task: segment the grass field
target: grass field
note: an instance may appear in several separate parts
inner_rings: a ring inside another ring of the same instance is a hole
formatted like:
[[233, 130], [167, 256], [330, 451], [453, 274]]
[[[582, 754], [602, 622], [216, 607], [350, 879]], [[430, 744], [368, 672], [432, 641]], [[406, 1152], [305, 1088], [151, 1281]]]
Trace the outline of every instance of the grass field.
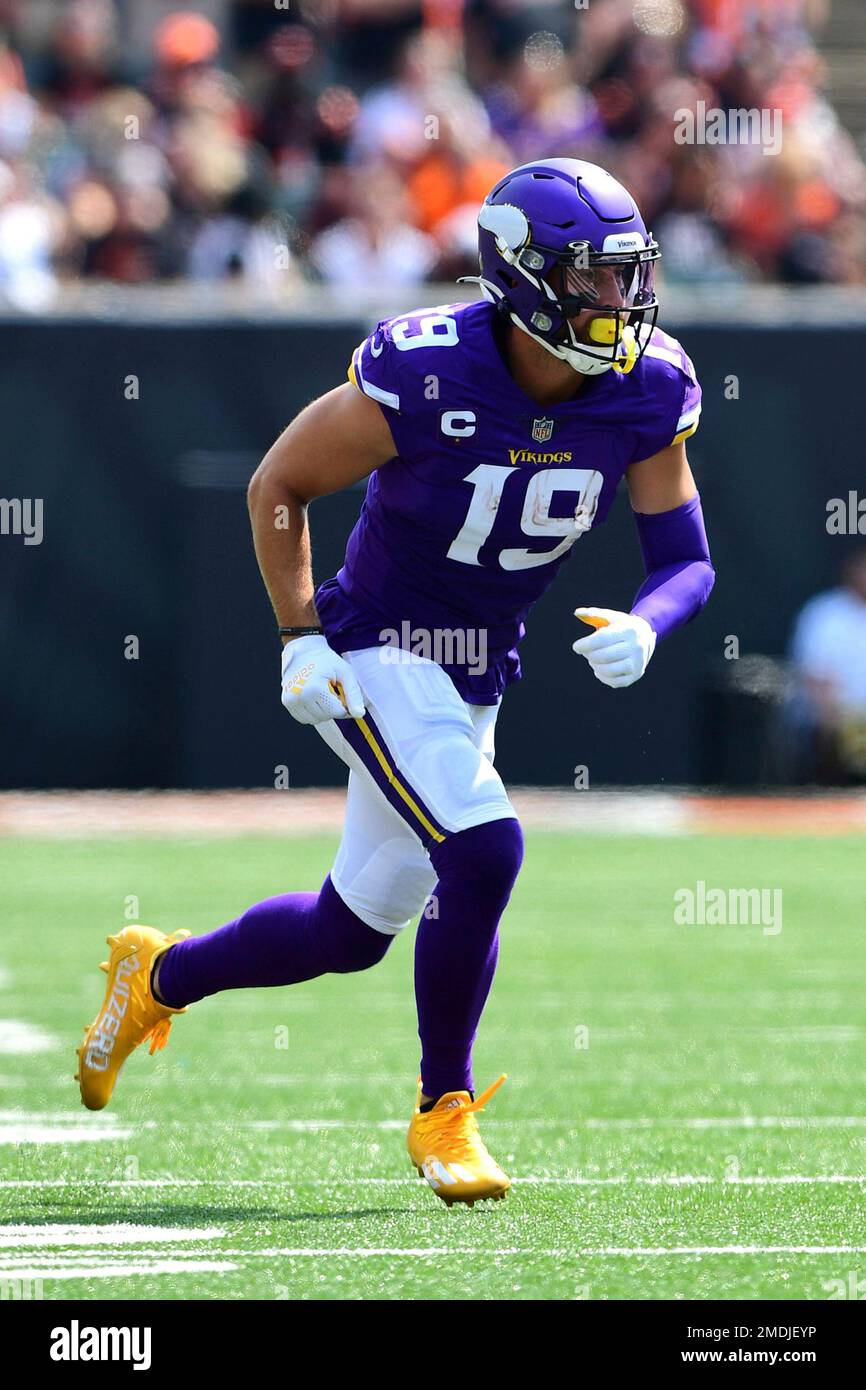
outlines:
[[[102, 997], [103, 938], [122, 923], [130, 894], [146, 923], [201, 932], [272, 892], [317, 887], [330, 864], [335, 838], [0, 840], [0, 891], [3, 901], [0, 997], [0, 1278], [41, 1279], [44, 1298], [271, 1299], [562, 1299], [825, 1298], [866, 1278], [863, 839], [583, 836], [534, 832], [504, 930], [500, 969], [475, 1056], [477, 1086], [510, 1073], [481, 1121], [487, 1143], [516, 1180], [507, 1202], [448, 1211], [410, 1170], [403, 1145], [417, 1067], [409, 933], [375, 971], [281, 990], [238, 992], [203, 1002], [175, 1023], [167, 1052], [131, 1058], [110, 1109], [93, 1116], [79, 1106], [73, 1050]], [[676, 925], [673, 893], [700, 880], [710, 886], [782, 889], [783, 927]]]

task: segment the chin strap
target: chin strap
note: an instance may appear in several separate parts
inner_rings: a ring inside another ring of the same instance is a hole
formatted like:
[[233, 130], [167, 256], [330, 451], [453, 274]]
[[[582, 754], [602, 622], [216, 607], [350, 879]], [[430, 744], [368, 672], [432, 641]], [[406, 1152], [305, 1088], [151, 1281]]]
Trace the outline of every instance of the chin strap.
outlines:
[[634, 367], [638, 359], [638, 344], [634, 330], [628, 326], [623, 329], [622, 342], [624, 349], [622, 356], [613, 363], [613, 370], [621, 374], [628, 374]]

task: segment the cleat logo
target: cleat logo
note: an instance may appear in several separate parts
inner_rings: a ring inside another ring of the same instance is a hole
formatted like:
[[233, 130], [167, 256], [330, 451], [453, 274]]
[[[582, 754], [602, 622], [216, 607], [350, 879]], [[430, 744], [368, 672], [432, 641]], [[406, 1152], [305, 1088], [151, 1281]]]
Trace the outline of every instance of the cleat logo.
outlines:
[[443, 1163], [434, 1156], [427, 1156], [422, 1165], [422, 1171], [429, 1184], [436, 1190], [445, 1185], [452, 1185], [458, 1181]]
[[422, 1166], [422, 1172], [431, 1187], [438, 1192], [442, 1187], [446, 1187], [461, 1183], [468, 1185], [475, 1181], [476, 1175], [463, 1164], [453, 1163], [447, 1165], [435, 1156], [427, 1156]]
[[455, 1179], [466, 1184], [472, 1183], [475, 1179], [475, 1175], [462, 1164], [452, 1163], [450, 1166], [450, 1170]]
[[103, 1071], [107, 1069], [120, 1025], [127, 1011], [130, 994], [129, 978], [141, 967], [137, 957], [134, 953], [118, 965], [117, 974], [104, 1010], [94, 1025], [94, 1034], [88, 1045], [85, 1057], [85, 1065], [97, 1071]]

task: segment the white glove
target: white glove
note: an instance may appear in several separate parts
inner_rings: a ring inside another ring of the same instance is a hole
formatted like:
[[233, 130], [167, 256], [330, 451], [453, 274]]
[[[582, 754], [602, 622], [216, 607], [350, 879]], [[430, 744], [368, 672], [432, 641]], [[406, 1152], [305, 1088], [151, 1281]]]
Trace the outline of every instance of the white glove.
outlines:
[[285, 644], [282, 655], [282, 704], [299, 723], [316, 725], [330, 720], [350, 717], [359, 718], [365, 714], [365, 704], [359, 683], [349, 664], [331, 648], [323, 635], [311, 634]]
[[601, 608], [577, 608], [574, 614], [597, 630], [573, 643], [573, 651], [587, 659], [596, 677], [605, 685], [616, 688], [629, 686], [642, 677], [656, 646], [656, 633], [646, 620], [637, 615]]

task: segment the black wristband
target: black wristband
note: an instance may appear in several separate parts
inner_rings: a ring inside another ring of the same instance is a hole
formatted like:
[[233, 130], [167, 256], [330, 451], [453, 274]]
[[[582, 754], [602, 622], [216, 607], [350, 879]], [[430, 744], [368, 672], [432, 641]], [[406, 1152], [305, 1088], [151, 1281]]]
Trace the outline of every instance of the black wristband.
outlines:
[[285, 626], [280, 626], [278, 629], [279, 636], [287, 636], [296, 637], [308, 635], [323, 635], [323, 629], [319, 626], [301, 626], [297, 627]]

